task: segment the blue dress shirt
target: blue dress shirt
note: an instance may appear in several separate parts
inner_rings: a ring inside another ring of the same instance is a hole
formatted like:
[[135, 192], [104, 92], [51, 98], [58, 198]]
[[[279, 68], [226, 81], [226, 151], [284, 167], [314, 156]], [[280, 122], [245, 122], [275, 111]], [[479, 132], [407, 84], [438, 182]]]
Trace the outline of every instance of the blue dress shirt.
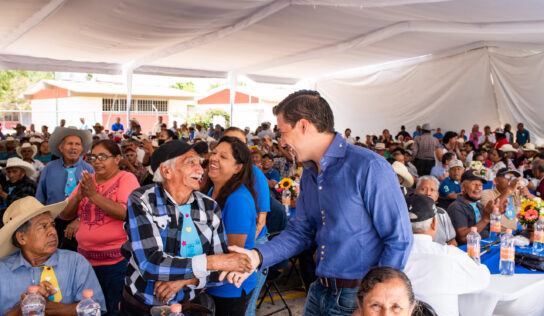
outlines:
[[362, 279], [371, 267], [378, 265], [386, 265], [402, 270], [406, 263], [413, 240], [413, 236], [406, 203], [399, 186], [397, 177], [390, 164], [380, 156], [369, 150], [347, 143], [338, 132], [319, 163], [323, 168], [318, 175], [314, 162], [307, 162], [302, 176], [296, 214], [290, 221], [285, 231], [264, 245], [256, 246], [263, 256], [263, 269], [297, 254], [315, 242], [318, 246], [316, 276], [349, 279]]
[[[67, 172], [62, 158], [54, 160], [47, 164], [42, 171], [36, 194], [36, 198], [43, 204], [47, 205], [64, 201], [67, 197], [65, 194], [65, 188], [67, 181]], [[90, 173], [94, 173], [94, 170], [91, 165], [87, 163], [80, 157], [78, 161], [72, 166], [77, 168], [75, 174], [77, 183], [81, 180], [81, 173], [85, 170]]]
[[[92, 289], [94, 293], [93, 296], [100, 304], [103, 314], [106, 310], [105, 300], [101, 288], [94, 271], [88, 261], [79, 253], [67, 250], [59, 249], [43, 264], [53, 267], [62, 295], [61, 303], [67, 304], [76, 303], [83, 299], [83, 291], [86, 289]], [[0, 260], [0, 315], [4, 315], [16, 306], [20, 302], [21, 294], [27, 291], [29, 285], [38, 285], [40, 281], [40, 277], [43, 269], [39, 267], [32, 267], [26, 259], [25, 260], [20, 250], [12, 255]]]

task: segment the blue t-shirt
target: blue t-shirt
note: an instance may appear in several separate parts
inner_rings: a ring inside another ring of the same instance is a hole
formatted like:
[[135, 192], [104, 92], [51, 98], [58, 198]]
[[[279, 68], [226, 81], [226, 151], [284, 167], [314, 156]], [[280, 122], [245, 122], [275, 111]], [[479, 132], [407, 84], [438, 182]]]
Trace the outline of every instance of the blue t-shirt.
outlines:
[[43, 156], [36, 154], [33, 159], [36, 160], [38, 160], [43, 163], [47, 163], [51, 161], [52, 157], [52, 153], [51, 152], [44, 156]]
[[445, 169], [444, 169], [443, 165], [434, 165], [431, 170], [430, 175], [436, 177], [437, 179], [444, 176]]
[[421, 136], [421, 132], [419, 132], [415, 131], [414, 133], [413, 131], [413, 138], [415, 138], [417, 136]]
[[520, 132], [519, 129], [516, 133], [516, 141], [519, 145], [523, 145], [526, 144], [530, 136], [530, 132], [525, 129], [524, 130]]
[[460, 193], [461, 191], [461, 187], [459, 182], [453, 180], [449, 177], [446, 177], [441, 183], [439, 189], [439, 193], [440, 197], [447, 197], [448, 194], [453, 193]]
[[122, 131], [124, 130], [124, 126], [120, 123], [114, 123], [113, 125], [112, 123], [111, 129], [112, 131], [116, 132], [120, 130]]
[[273, 180], [277, 182], [278, 184], [281, 180], [280, 173], [275, 169], [271, 168], [273, 169], [271, 169], [265, 173], [266, 178], [269, 180]]
[[[256, 217], [257, 213], [254, 199], [248, 189], [243, 185], [227, 197], [222, 212], [222, 218], [225, 230], [225, 234], [240, 234], [247, 235], [246, 241], [244, 247], [246, 249], [254, 249], [256, 226]], [[241, 287], [237, 288], [230, 283], [219, 287], [208, 288], [207, 292], [212, 295], [220, 297], [240, 297], [243, 289], [247, 295], [255, 288], [257, 279], [254, 271], [251, 276], [243, 282]], [[211, 197], [212, 188], [208, 194]]]
[[[259, 168], [253, 165], [253, 170], [255, 179], [254, 188], [257, 194], [257, 198], [258, 212], [266, 213], [270, 212], [270, 193], [266, 176], [264, 174]], [[268, 234], [266, 223], [258, 236], [260, 238]]]
[[432, 135], [434, 136], [432, 137], [438, 138], [436, 139], [441, 139], [443, 138], [443, 134], [441, 133], [436, 133]]

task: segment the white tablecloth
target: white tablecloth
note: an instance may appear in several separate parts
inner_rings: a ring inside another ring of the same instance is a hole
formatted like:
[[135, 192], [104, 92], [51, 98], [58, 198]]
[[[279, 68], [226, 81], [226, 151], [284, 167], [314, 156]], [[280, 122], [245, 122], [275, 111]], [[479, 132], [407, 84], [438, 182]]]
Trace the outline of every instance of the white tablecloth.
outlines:
[[486, 290], [478, 293], [462, 295], [459, 296], [459, 311], [461, 316], [489, 316], [493, 315], [510, 316], [544, 316], [544, 274], [518, 274], [509, 277], [495, 274], [491, 276], [490, 283]]

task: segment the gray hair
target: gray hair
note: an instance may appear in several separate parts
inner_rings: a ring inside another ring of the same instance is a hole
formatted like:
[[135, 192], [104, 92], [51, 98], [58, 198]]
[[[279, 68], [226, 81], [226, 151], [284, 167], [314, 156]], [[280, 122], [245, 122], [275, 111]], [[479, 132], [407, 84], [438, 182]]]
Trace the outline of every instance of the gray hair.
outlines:
[[36, 217], [43, 214], [50, 214], [51, 216], [51, 212], [46, 212], [39, 214], [28, 220], [16, 229], [16, 231], [12, 234], [11, 239], [13, 245], [18, 248], [22, 248], [18, 241], [16, 235], [18, 232], [22, 233], [27, 234], [29, 229], [30, 228], [35, 217]]
[[436, 184], [437, 188], [439, 187], [440, 183], [436, 177], [429, 175], [424, 175], [426, 176], [419, 177], [416, 184], [416, 189], [425, 181], [431, 181]]
[[412, 222], [411, 224], [413, 233], [423, 233], [429, 231], [431, 227], [432, 222], [434, 218], [435, 217], [419, 222]]
[[158, 183], [164, 183], [165, 180], [161, 173], [160, 169], [160, 165], [164, 164], [173, 170], [175, 169], [175, 165], [176, 159], [180, 156], [178, 156], [165, 161], [161, 163], [157, 169], [158, 170], [155, 170], [153, 177], [153, 182]]
[[544, 172], [544, 160], [540, 159], [537, 159], [532, 162], [532, 170], [538, 170], [540, 172]]

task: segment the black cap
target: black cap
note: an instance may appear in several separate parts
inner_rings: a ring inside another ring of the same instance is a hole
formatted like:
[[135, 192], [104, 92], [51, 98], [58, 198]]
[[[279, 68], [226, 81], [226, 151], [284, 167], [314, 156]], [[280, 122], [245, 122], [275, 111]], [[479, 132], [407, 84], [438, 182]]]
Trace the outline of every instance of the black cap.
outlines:
[[161, 163], [176, 157], [180, 156], [193, 149], [194, 145], [191, 145], [185, 142], [178, 140], [173, 140], [168, 142], [161, 145], [158, 149], [154, 151], [151, 157], [151, 167], [153, 172], [155, 172]]
[[462, 174], [461, 181], [462, 182], [466, 180], [469, 181], [476, 180], [480, 180], [483, 184], [487, 184], [487, 180], [484, 178], [482, 176], [479, 172], [479, 171], [474, 169], [470, 169], [466, 171]]
[[409, 213], [410, 221], [413, 222], [421, 222], [434, 217], [437, 211], [434, 200], [429, 197], [425, 195], [419, 194], [411, 194], [406, 199]]
[[502, 168], [497, 171], [496, 177], [502, 177], [507, 174], [511, 174], [517, 177], [520, 177], [521, 175], [518, 171], [509, 169], [505, 167], [506, 168]]

